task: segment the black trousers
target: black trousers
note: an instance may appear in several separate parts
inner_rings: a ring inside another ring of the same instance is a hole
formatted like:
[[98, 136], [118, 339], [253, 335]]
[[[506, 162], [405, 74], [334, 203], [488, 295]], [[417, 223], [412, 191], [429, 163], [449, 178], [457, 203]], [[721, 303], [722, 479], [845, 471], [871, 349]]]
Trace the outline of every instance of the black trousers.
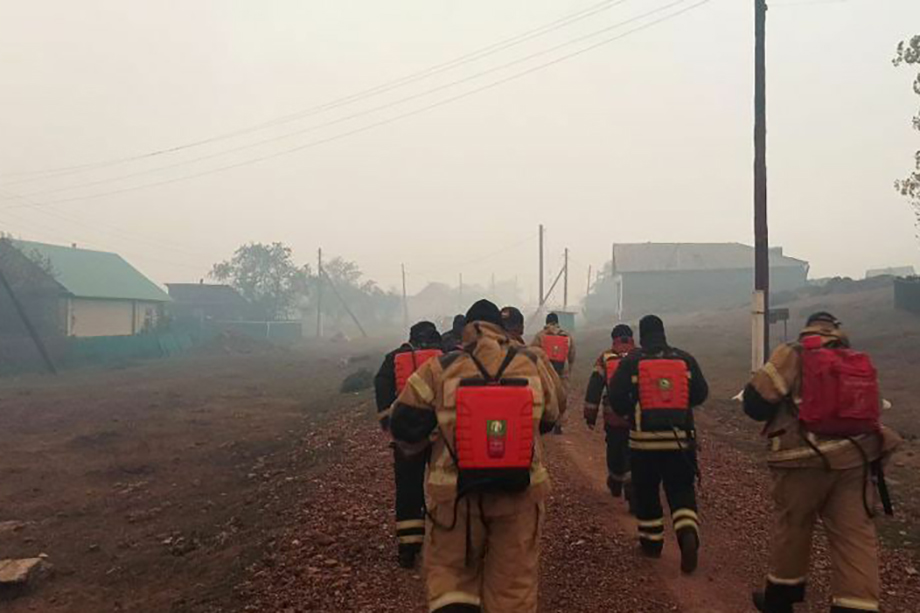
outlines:
[[630, 470], [629, 429], [605, 425], [606, 441], [606, 459], [608, 474], [608, 487], [615, 496], [621, 495], [624, 485], [629, 482]]
[[663, 484], [675, 532], [679, 533], [684, 530], [698, 532], [699, 522], [695, 490], [696, 466], [695, 452], [691, 450], [677, 451], [654, 451], [631, 449], [632, 483], [640, 544], [647, 550], [660, 553], [664, 540], [664, 519], [659, 490]]
[[413, 456], [405, 456], [398, 448], [394, 447], [394, 455], [396, 523], [396, 533], [399, 550], [420, 550], [424, 541], [425, 529], [425, 519], [424, 486], [425, 474], [428, 458], [426, 453]]

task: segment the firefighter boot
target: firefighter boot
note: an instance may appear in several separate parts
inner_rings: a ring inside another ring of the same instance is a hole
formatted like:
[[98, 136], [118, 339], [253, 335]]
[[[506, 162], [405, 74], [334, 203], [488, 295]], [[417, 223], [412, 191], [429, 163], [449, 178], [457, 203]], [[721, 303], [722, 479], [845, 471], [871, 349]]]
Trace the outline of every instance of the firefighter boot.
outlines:
[[698, 563], [699, 537], [695, 529], [691, 528], [686, 528], [678, 531], [677, 538], [681, 554], [681, 571], [686, 574], [690, 574], [696, 570]]
[[623, 488], [623, 496], [626, 502], [628, 507], [628, 511], [630, 515], [635, 516], [636, 514], [633, 489], [631, 482], [627, 482]]
[[612, 476], [608, 476], [606, 481], [608, 489], [614, 498], [619, 498], [623, 493], [623, 483]]
[[416, 566], [417, 557], [421, 549], [421, 544], [400, 544], [398, 548], [398, 563], [401, 568], [406, 569], [414, 569]]
[[778, 604], [774, 603], [768, 604], [765, 593], [764, 591], [755, 591], [753, 594], [753, 602], [756, 609], [763, 613], [794, 613], [793, 605], [789, 603]]

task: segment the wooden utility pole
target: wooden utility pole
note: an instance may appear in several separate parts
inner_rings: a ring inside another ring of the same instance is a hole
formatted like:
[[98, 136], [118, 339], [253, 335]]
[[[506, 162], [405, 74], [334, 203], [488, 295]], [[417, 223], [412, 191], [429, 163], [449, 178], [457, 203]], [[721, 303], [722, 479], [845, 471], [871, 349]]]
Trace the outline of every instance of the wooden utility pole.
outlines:
[[755, 86], [754, 169], [754, 221], [755, 243], [755, 277], [752, 315], [752, 368], [758, 368], [766, 361], [770, 346], [768, 317], [769, 309], [769, 251], [767, 205], [766, 125], [766, 0], [754, 0], [755, 6]]
[[320, 275], [325, 279], [335, 295], [341, 303], [344, 309], [358, 328], [364, 338], [368, 336], [362, 325], [353, 312], [352, 312], [347, 303], [338, 291], [331, 278], [323, 271]]
[[568, 298], [568, 294], [569, 264], [568, 266], [569, 260], [568, 256], [569, 252], [568, 248], [565, 248], [564, 253], [564, 280], [563, 303], [563, 310], [567, 310]]
[[545, 300], [544, 291], [544, 227], [541, 223], [539, 226], [539, 274], [538, 278], [539, 280], [538, 286], [539, 290], [539, 305], [542, 306]]
[[592, 267], [590, 264], [588, 267], [587, 281], [586, 292], [586, 297], [591, 294], [590, 293], [591, 287]]
[[57, 374], [57, 370], [40, 337], [11, 286], [1, 268], [0, 270], [0, 282], [11, 300], [18, 315], [36, 347], [46, 367], [51, 374]]
[[406, 273], [404, 264], [401, 265], [402, 275], [402, 285], [403, 305], [403, 309], [404, 329], [408, 330], [409, 326], [409, 314], [407, 298]]
[[322, 256], [322, 249], [319, 247], [318, 252], [317, 301], [317, 319], [316, 338], [322, 338], [323, 334], [323, 278], [324, 274]]

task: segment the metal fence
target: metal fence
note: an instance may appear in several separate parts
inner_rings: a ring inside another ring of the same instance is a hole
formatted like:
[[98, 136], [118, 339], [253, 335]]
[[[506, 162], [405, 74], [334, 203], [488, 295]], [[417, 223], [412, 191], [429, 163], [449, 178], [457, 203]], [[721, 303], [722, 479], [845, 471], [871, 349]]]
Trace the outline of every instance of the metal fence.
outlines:
[[[304, 338], [300, 321], [267, 322], [263, 321], [225, 322], [175, 321], [168, 330], [129, 336], [70, 337], [59, 336], [45, 338], [55, 365], [60, 369], [69, 369], [97, 365], [110, 365], [139, 360], [166, 358], [181, 354], [194, 347], [205, 345], [217, 337], [225, 334], [245, 336], [278, 344], [292, 344]], [[27, 337], [4, 338], [0, 350], [0, 375], [11, 375], [45, 370], [45, 366], [39, 359], [32, 340]]]

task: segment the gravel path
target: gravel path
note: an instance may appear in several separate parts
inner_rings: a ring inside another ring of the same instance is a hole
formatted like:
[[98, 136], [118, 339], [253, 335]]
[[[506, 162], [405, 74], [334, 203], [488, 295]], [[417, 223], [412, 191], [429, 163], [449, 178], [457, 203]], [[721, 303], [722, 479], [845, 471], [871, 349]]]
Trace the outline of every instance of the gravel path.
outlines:
[[[750, 591], [760, 585], [765, 569], [770, 522], [768, 475], [757, 459], [706, 431], [720, 427], [716, 419], [701, 417], [703, 479], [700, 494], [703, 545], [700, 569], [690, 578], [679, 574], [677, 546], [670, 535], [663, 559], [656, 561], [640, 557], [634, 537], [634, 521], [626, 514], [623, 502], [612, 499], [604, 488], [603, 434], [589, 431], [573, 417], [564, 436], [547, 438], [548, 458], [555, 485], [548, 506], [541, 571], [541, 611], [650, 613], [678, 611], [686, 613], [736, 613], [754, 610], [749, 606]], [[250, 569], [251, 579], [237, 588], [248, 602], [245, 611], [294, 613], [302, 611], [425, 612], [422, 576], [396, 567], [391, 527], [392, 490], [391, 457], [386, 440], [368, 417], [366, 406], [357, 406], [335, 417], [327, 427], [338, 436], [337, 452], [328, 454], [328, 462], [308, 479], [297, 494], [302, 505], [279, 512], [277, 534], [270, 535], [269, 554]], [[918, 610], [920, 586], [908, 556], [900, 552], [885, 552], [883, 566], [885, 584], [884, 611], [906, 613]], [[809, 603], [801, 611], [824, 612], [828, 607], [825, 546], [819, 537]], [[306, 437], [304, 445], [322, 445], [323, 436]]]

